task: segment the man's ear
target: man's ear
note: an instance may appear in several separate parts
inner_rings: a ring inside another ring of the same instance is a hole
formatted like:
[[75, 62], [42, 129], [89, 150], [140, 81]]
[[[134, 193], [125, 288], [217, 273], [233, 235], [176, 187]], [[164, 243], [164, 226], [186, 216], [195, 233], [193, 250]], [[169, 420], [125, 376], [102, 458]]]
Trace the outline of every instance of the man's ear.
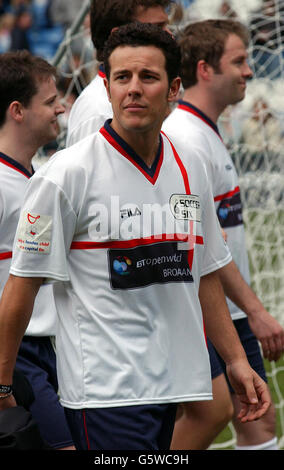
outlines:
[[180, 89], [181, 84], [181, 80], [180, 77], [175, 77], [177, 78], [174, 78], [170, 85], [168, 96], [168, 100], [169, 102], [173, 102], [177, 100]]
[[210, 80], [211, 77], [213, 72], [213, 68], [205, 61], [204, 60], [200, 60], [197, 64], [197, 72], [196, 70], [197, 75], [197, 79], [201, 78], [203, 81], [207, 81]]
[[22, 104], [18, 101], [14, 101], [10, 103], [10, 104], [7, 111], [11, 117], [13, 119], [17, 122], [22, 122], [24, 115], [24, 108]]
[[111, 103], [111, 98], [110, 91], [109, 82], [107, 78], [102, 79], [104, 80], [104, 86], [105, 86], [108, 98], [108, 99]]

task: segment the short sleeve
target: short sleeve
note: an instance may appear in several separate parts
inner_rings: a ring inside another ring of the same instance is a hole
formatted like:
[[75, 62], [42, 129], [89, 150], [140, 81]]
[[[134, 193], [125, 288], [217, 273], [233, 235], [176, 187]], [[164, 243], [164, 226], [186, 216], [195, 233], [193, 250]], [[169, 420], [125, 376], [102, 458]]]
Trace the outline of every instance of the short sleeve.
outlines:
[[230, 250], [222, 235], [221, 228], [216, 212], [211, 189], [208, 183], [208, 190], [204, 198], [202, 215], [204, 240], [205, 240], [203, 265], [201, 274], [202, 276], [210, 273], [228, 264], [232, 259]]
[[10, 273], [22, 277], [43, 277], [49, 280], [56, 280], [69, 281], [67, 257], [73, 237], [76, 224], [76, 215], [63, 189], [58, 186], [47, 178], [40, 176], [38, 177], [34, 176], [29, 183], [23, 205], [14, 241], [12, 264], [11, 263]]

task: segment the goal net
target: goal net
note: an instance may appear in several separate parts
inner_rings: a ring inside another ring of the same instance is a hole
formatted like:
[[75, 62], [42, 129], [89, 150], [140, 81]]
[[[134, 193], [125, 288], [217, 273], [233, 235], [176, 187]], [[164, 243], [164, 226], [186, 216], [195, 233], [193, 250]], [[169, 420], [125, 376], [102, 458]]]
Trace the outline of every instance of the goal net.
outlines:
[[[248, 26], [251, 34], [251, 41], [249, 49], [249, 61], [255, 77], [248, 84], [246, 97], [244, 101], [235, 106], [228, 108], [220, 118], [219, 126], [225, 142], [229, 149], [238, 172], [244, 209], [244, 216], [251, 273], [252, 286], [268, 310], [284, 327], [284, 140], [284, 92], [283, 88], [284, 68], [284, 0], [233, 0], [229, 1], [215, 0], [179, 0], [180, 9], [170, 15], [173, 28], [181, 28], [189, 22], [212, 17], [235, 17]], [[61, 133], [57, 142], [40, 150], [36, 158], [40, 164], [58, 148], [64, 147], [68, 114], [75, 99], [96, 74], [98, 70], [95, 51], [91, 42], [88, 19], [89, 7], [89, 0], [85, 0], [72, 27], [67, 32], [52, 62], [57, 66], [60, 78], [60, 92], [67, 111], [60, 122]], [[277, 432], [280, 447], [284, 448], [284, 360], [274, 363], [265, 363], [277, 412]], [[231, 448], [235, 441], [234, 428], [230, 424], [211, 447], [219, 449]]]
[[[237, 105], [228, 108], [220, 118], [219, 127], [235, 164], [238, 173], [244, 210], [244, 219], [246, 227], [246, 240], [249, 257], [252, 287], [270, 313], [284, 326], [284, 146], [284, 89], [283, 85], [284, 73], [284, 0], [211, 1], [205, 0], [196, 0], [186, 11], [184, 22], [212, 17], [232, 17], [240, 20], [249, 28], [251, 39], [249, 49], [249, 63], [254, 74], [252, 79], [248, 84], [245, 100]], [[277, 412], [277, 432], [280, 447], [284, 449], [284, 360], [274, 363], [265, 363], [273, 398]], [[230, 425], [227, 433], [223, 433], [212, 448], [228, 448], [235, 443], [234, 428]]]

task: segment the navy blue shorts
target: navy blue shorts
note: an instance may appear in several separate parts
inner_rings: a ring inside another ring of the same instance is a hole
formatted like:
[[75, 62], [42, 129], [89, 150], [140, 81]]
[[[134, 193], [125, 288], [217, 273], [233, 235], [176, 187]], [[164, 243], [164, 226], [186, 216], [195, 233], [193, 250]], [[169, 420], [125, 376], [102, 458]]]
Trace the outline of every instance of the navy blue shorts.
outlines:
[[65, 415], [64, 410], [59, 401], [57, 393], [58, 389], [56, 366], [56, 359], [54, 350], [49, 337], [37, 337], [25, 336], [20, 347], [16, 363], [16, 367], [26, 376], [32, 387], [35, 399], [30, 408], [33, 417], [37, 423], [42, 437], [50, 447], [57, 449], [73, 445], [71, 434], [68, 427]]
[[65, 408], [66, 415], [76, 448], [78, 450], [169, 450], [176, 416], [176, 404], [164, 405], [159, 405], [151, 404], [149, 405], [130, 406], [107, 408], [102, 408], [79, 410]]
[[[237, 331], [242, 344], [247, 356], [248, 361], [250, 365], [258, 374], [265, 382], [267, 382], [267, 378], [264, 366], [264, 364], [259, 344], [257, 339], [251, 330], [247, 318], [242, 318], [233, 322]], [[211, 371], [212, 379], [216, 377], [222, 373], [224, 373], [231, 393], [234, 393], [226, 374], [226, 366], [223, 360], [219, 355], [212, 344], [208, 338], [207, 339], [208, 349], [210, 357]]]
[[211, 376], [212, 380], [223, 373], [223, 369], [222, 368], [215, 349], [208, 337], [207, 339], [207, 343], [209, 355], [211, 370]]

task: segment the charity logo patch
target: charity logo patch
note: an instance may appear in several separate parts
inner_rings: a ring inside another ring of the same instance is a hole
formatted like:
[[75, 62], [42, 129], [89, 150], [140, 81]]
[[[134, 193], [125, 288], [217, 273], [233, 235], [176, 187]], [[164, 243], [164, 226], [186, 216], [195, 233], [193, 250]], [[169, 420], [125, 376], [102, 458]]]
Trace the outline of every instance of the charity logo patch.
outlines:
[[17, 231], [16, 240], [16, 245], [18, 249], [30, 253], [45, 254], [49, 254], [50, 250], [51, 241], [52, 225], [52, 217], [46, 215], [38, 214], [28, 211], [23, 211], [21, 215]]

